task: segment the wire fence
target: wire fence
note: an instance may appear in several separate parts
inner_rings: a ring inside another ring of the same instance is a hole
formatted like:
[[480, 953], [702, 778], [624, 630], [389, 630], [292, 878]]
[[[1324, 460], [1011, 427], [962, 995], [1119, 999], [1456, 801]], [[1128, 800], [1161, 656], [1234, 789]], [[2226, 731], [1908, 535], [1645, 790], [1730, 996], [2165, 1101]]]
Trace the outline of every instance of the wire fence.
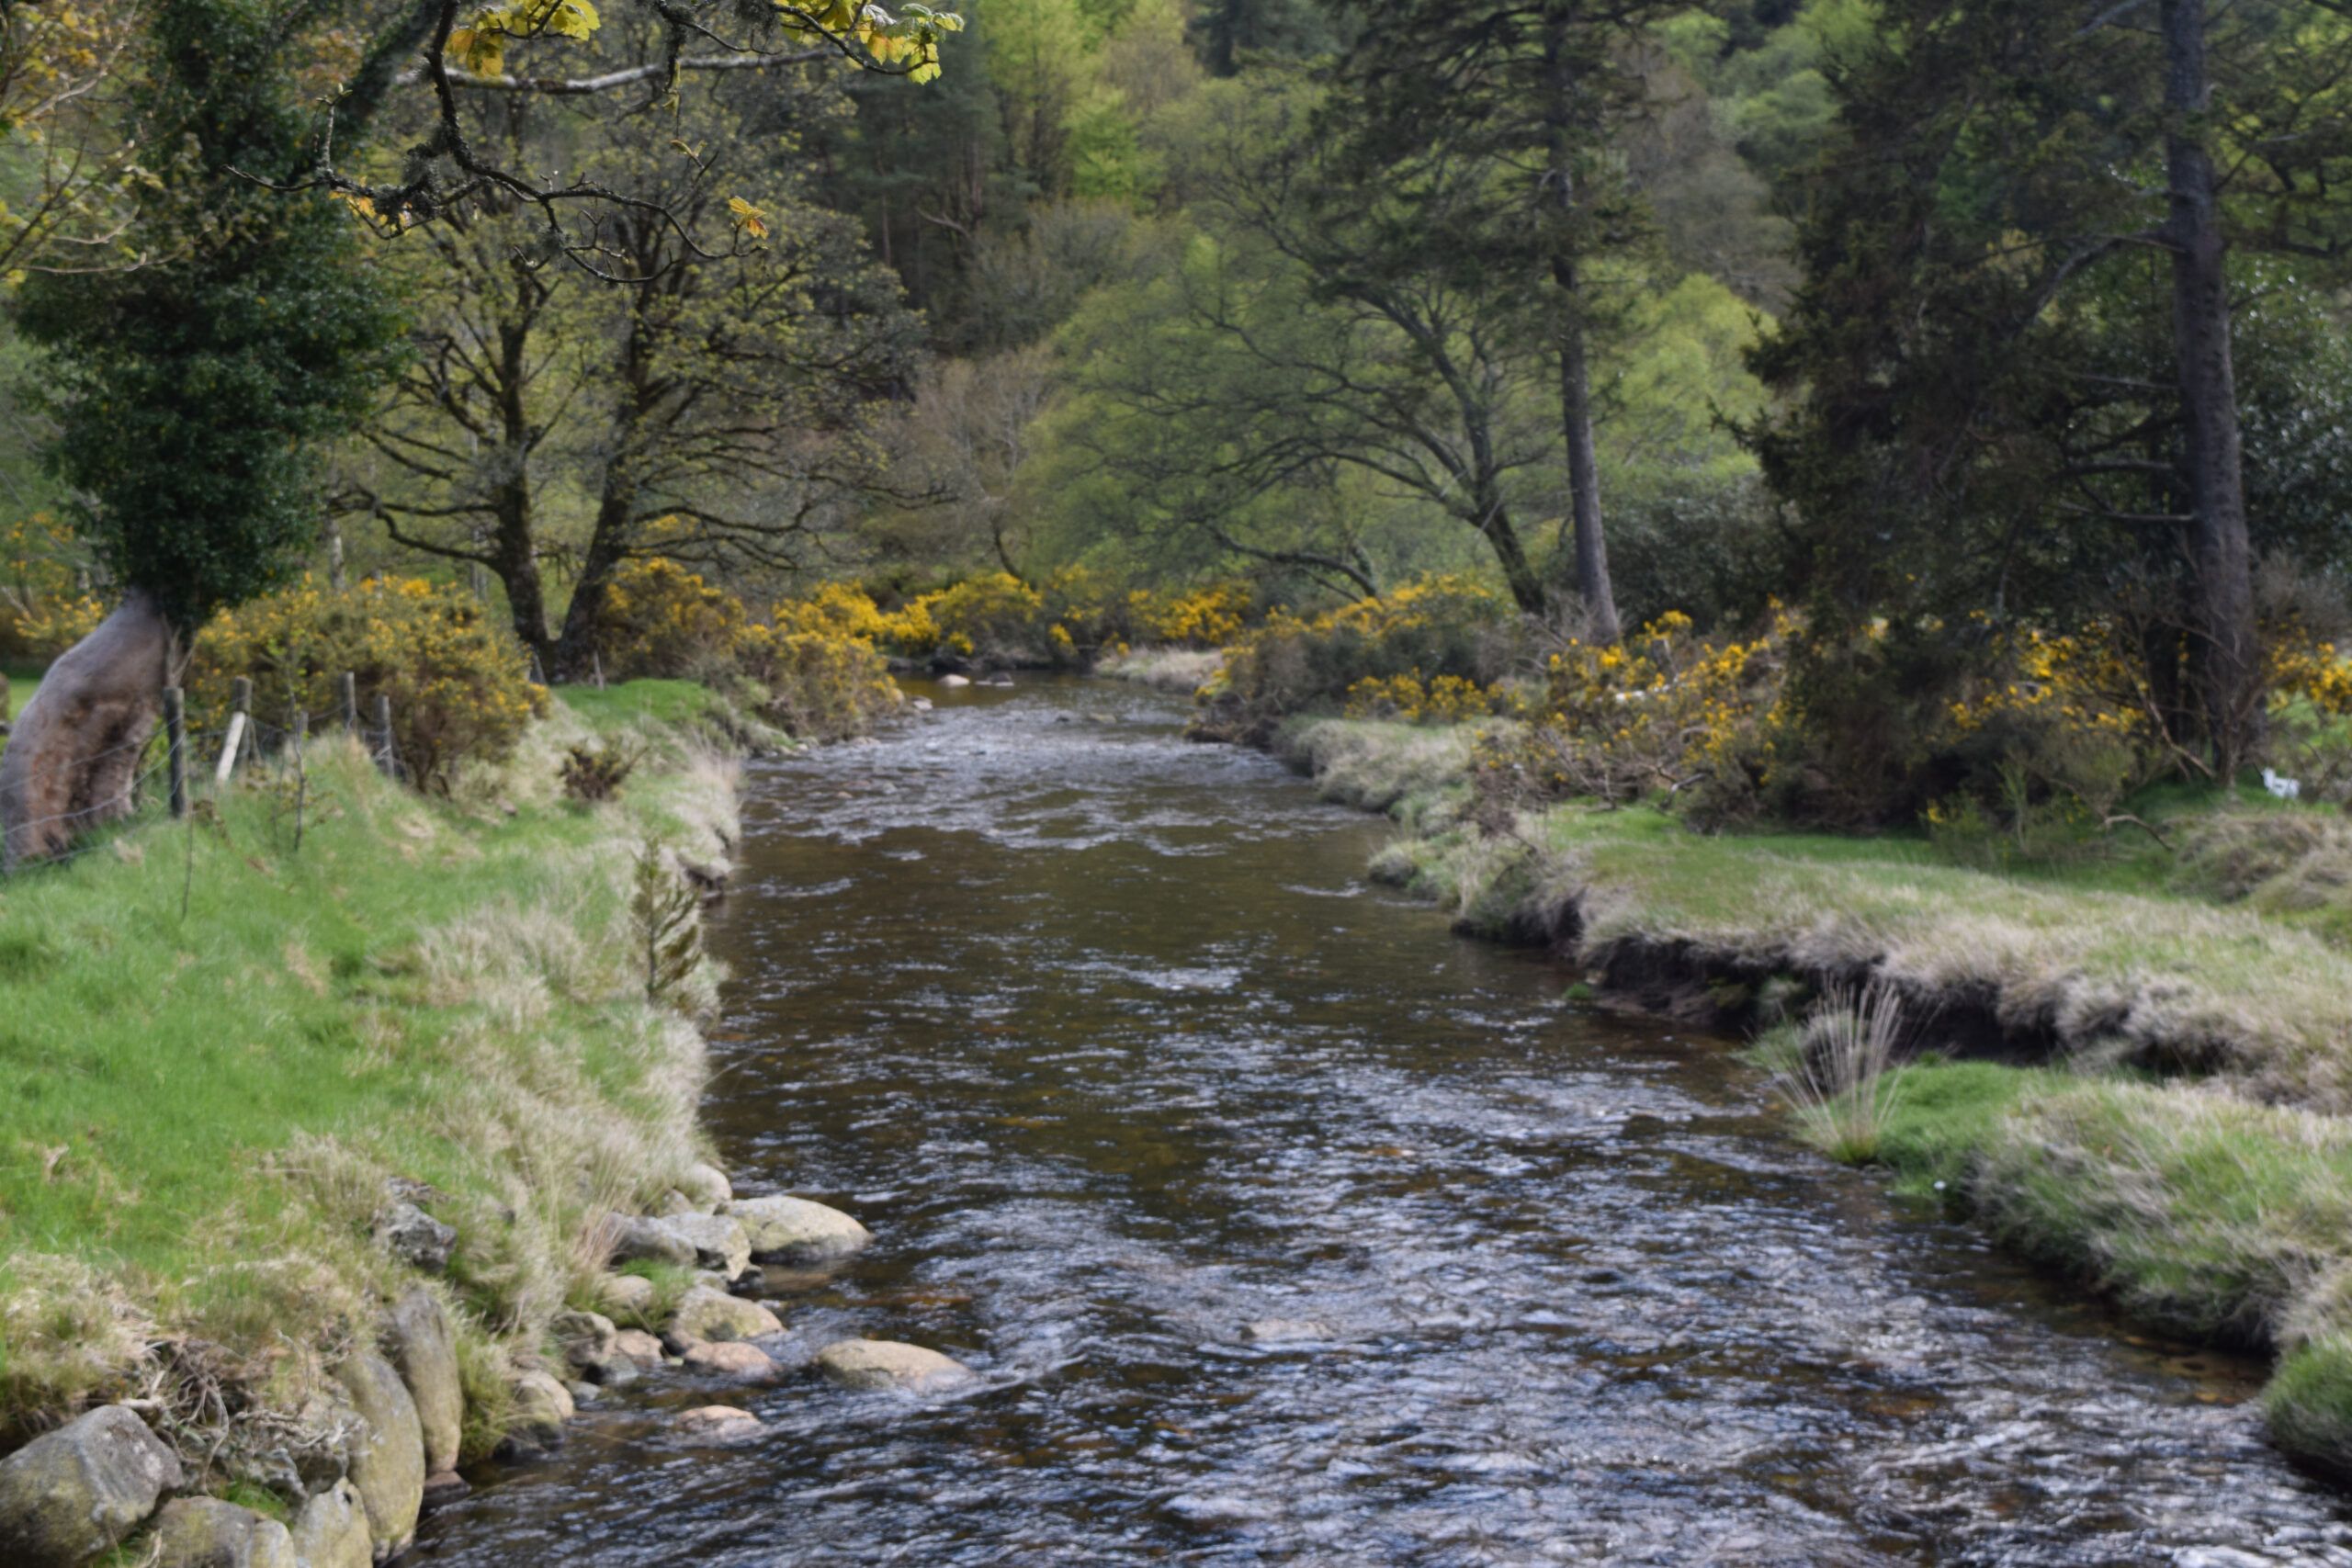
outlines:
[[256, 764], [275, 764], [290, 792], [294, 850], [299, 852], [310, 806], [306, 748], [322, 737], [344, 733], [358, 739], [378, 768], [395, 781], [413, 782], [400, 751], [390, 695], [379, 693], [363, 717], [354, 674], [339, 677], [337, 704], [315, 713], [291, 705], [274, 719], [254, 710], [250, 681], [235, 681], [227, 714], [217, 724], [191, 726], [187, 720], [185, 693], [178, 686], [163, 689], [161, 722], [141, 737], [71, 759], [78, 775], [71, 805], [63, 810], [6, 824], [7, 852], [0, 876], [65, 864], [107, 846], [91, 830], [149, 814], [160, 801], [174, 821], [214, 815], [219, 795]]

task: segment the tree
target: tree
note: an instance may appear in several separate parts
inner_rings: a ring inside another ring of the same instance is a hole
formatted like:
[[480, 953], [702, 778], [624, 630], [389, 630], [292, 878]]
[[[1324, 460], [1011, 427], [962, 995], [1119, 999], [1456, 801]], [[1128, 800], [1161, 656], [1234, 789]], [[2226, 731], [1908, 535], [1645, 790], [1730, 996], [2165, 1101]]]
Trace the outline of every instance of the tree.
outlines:
[[1390, 243], [1474, 247], [1500, 272], [1521, 257], [1551, 283], [1546, 304], [1567, 470], [1577, 589], [1595, 636], [1614, 641], [1620, 627], [1610, 584], [1594, 430], [1592, 340], [1599, 315], [1594, 264], [1640, 239], [1644, 218], [1611, 156], [1616, 126], [1645, 96], [1644, 83], [1628, 64], [1644, 30], [1680, 7], [1657, 0], [1355, 0], [1362, 33], [1341, 73], [1342, 92], [1326, 100], [1325, 122], [1348, 146], [1357, 186], [1415, 187], [1441, 163], [1471, 163], [1498, 171], [1477, 211], [1457, 211], [1450, 232], [1398, 231]]
[[[845, 493], [881, 488], [884, 454], [873, 437], [880, 405], [910, 377], [919, 323], [899, 307], [894, 282], [872, 263], [849, 220], [807, 203], [790, 170], [761, 169], [722, 105], [704, 104], [687, 114], [677, 146], [656, 155], [616, 147], [596, 157], [653, 199], [607, 219], [600, 243], [619, 284], [529, 265], [520, 206], [454, 217], [429, 231], [428, 293], [412, 367], [368, 440], [382, 461], [352, 494], [402, 546], [485, 568], [502, 581], [518, 637], [560, 678], [586, 673], [601, 637], [608, 588], [623, 564], [650, 555], [707, 566], [782, 569], [798, 564]], [[588, 498], [568, 604], [555, 618], [541, 564], [559, 546], [545, 492], [560, 482]], [[757, 205], [728, 192], [764, 186]], [[719, 237], [741, 231], [744, 244], [723, 249]]]
[[277, 197], [231, 172], [285, 157], [303, 133], [288, 93], [283, 44], [258, 8], [234, 0], [195, 0], [160, 8], [153, 20], [139, 111], [182, 156], [153, 187], [136, 220], [170, 242], [166, 260], [135, 270], [31, 276], [15, 304], [19, 330], [47, 352], [41, 379], [58, 430], [50, 460], [81, 497], [77, 525], [123, 594], [121, 605], [91, 640], [62, 659], [26, 711], [0, 763], [0, 813], [9, 863], [57, 851], [78, 828], [128, 809], [137, 750], [153, 726], [168, 655], [212, 610], [278, 581], [316, 534], [315, 442], [360, 418], [371, 387], [390, 363], [399, 323], [358, 257], [347, 213], [323, 197]]
[[2331, 259], [2341, 251], [2325, 192], [2342, 170], [2344, 130], [2314, 105], [2337, 107], [2351, 34], [2323, 7], [2268, 0], [2233, 8], [2225, 33], [2206, 33], [2213, 9], [2182, 2], [2051, 7], [2010, 0], [1960, 8], [1888, 0], [1875, 38], [1839, 62], [1838, 143], [1815, 177], [1800, 241], [1807, 281], [1758, 367], [1797, 402], [1756, 442], [1777, 489], [1805, 518], [1814, 605], [1825, 646], [1874, 616], [1953, 638], [1966, 611], [2030, 617], [2113, 599], [2124, 581], [2173, 584], [2189, 645], [2183, 671], [2176, 637], [2149, 639], [2150, 689], [2194, 688], [2199, 698], [2176, 715], [2176, 739], [2199, 741], [2204, 769], [2226, 777], [2257, 745], [2262, 708], [2233, 346], [2233, 294], [2251, 275], [2228, 257], [2233, 245]]
[[1137, 488], [1140, 513], [1166, 527], [1204, 533], [1233, 554], [1299, 568], [1375, 592], [1377, 573], [1348, 546], [1345, 524], [1290, 508], [1269, 542], [1237, 525], [1282, 495], [1329, 494], [1340, 470], [1357, 474], [1476, 539], [1522, 609], [1541, 613], [1550, 596], [1521, 525], [1549, 443], [1530, 414], [1542, 357], [1529, 353], [1529, 289], [1487, 258], [1434, 238], [1474, 231], [1490, 207], [1495, 169], [1478, 162], [1434, 159], [1409, 182], [1372, 193], [1346, 185], [1310, 131], [1311, 97], [1261, 79], [1212, 86], [1192, 106], [1194, 130], [1173, 175], [1193, 201], [1203, 231], [1177, 231], [1130, 291], [1105, 295], [1071, 328], [1077, 410], [1063, 433]]

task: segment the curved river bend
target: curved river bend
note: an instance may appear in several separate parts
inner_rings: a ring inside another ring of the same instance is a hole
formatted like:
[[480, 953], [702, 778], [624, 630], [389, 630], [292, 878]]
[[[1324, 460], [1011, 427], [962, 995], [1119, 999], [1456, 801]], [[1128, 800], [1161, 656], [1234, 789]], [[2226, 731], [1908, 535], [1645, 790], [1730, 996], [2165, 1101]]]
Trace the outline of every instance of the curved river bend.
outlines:
[[[1873, 1179], [1831, 1168], [1780, 1134], [1760, 1085], [1721, 1043], [1563, 1002], [1571, 976], [1546, 959], [1452, 939], [1431, 913], [1365, 887], [1361, 871], [1386, 828], [1329, 806], [1262, 756], [1184, 744], [1165, 699], [1093, 684], [936, 693], [940, 711], [884, 739], [755, 768], [741, 873], [713, 938], [734, 969], [707, 1113], [740, 1190], [788, 1190], [850, 1208], [878, 1233], [868, 1252], [828, 1272], [768, 1271], [757, 1292], [783, 1303], [792, 1359], [858, 1332], [946, 1348], [985, 1374], [977, 1388], [936, 1399], [834, 1391], [808, 1374], [748, 1398], [668, 1374], [587, 1411], [559, 1460], [514, 1472], [428, 1522], [422, 1558], [472, 1568], [594, 1564], [1656, 1563], [2352, 1564], [2352, 1513], [2261, 1444], [2250, 1367], [2133, 1341], [1992, 1254], [1964, 1228], [1890, 1204]], [[756, 1447], [707, 1453], [665, 1441], [665, 1415], [714, 1398], [747, 1404], [773, 1426]]]

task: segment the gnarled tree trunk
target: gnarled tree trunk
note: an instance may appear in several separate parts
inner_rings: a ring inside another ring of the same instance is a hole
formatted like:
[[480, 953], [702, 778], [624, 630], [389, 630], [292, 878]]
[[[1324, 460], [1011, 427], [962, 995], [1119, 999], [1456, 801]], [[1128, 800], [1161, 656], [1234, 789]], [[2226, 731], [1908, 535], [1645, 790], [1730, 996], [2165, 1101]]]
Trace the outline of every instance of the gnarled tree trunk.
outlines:
[[9, 868], [62, 853], [78, 833], [130, 813], [142, 750], [159, 719], [162, 690], [171, 680], [174, 630], [151, 596], [134, 590], [97, 627], [54, 662], [16, 723], [0, 761], [0, 863]]

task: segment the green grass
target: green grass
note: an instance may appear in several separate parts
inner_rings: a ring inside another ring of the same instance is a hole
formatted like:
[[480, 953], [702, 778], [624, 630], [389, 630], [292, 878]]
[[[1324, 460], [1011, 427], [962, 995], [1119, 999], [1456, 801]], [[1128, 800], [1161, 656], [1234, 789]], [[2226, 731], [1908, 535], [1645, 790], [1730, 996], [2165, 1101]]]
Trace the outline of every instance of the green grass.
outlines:
[[725, 770], [669, 745], [614, 805], [585, 809], [557, 799], [554, 743], [579, 728], [560, 710], [503, 774], [459, 794], [485, 806], [427, 802], [385, 782], [344, 741], [316, 747], [299, 853], [287, 786], [263, 771], [189, 825], [150, 819], [118, 831], [80, 859], [0, 886], [0, 1428], [121, 1383], [149, 1337], [188, 1334], [219, 1344], [289, 1401], [346, 1325], [366, 1324], [401, 1280], [366, 1235], [391, 1176], [429, 1182], [462, 1238], [452, 1276], [471, 1332], [526, 1337], [596, 1261], [573, 1256], [592, 1208], [657, 1196], [695, 1156], [700, 1043], [688, 1024], [647, 1004], [632, 965], [627, 889], [634, 849], [650, 835], [709, 859], [732, 809]]
[[[1329, 720], [1293, 727], [1285, 747], [1316, 767], [1332, 796], [1395, 813], [1411, 829], [1377, 861], [1374, 873], [1441, 902], [1464, 928], [1490, 935], [1575, 939], [1589, 963], [1626, 945], [1680, 952], [1698, 975], [1790, 976], [1815, 992], [1870, 974], [1896, 987], [1932, 1043], [1935, 1010], [1957, 1002], [2056, 1051], [2046, 1067], [1924, 1058], [1888, 1071], [1869, 1150], [1901, 1191], [1964, 1206], [2005, 1242], [2109, 1296], [2140, 1322], [2202, 1340], [2264, 1348], [2279, 1358], [2265, 1403], [2276, 1441], [2300, 1457], [2352, 1474], [2352, 832], [2337, 813], [2274, 801], [2258, 791], [2148, 790], [2132, 806], [2174, 848], [2143, 833], [2098, 853], [2000, 874], [1954, 864], [1923, 837], [1766, 832], [1702, 837], [1660, 811], [1565, 805], [1521, 816], [1509, 834], [1475, 832], [1453, 813], [1412, 813], [1411, 801], [1446, 797], [1443, 756], [1468, 757], [1468, 737]], [[1785, 1072], [1795, 1030], [1766, 1043]]]
[[566, 707], [600, 733], [650, 723], [685, 731], [721, 714], [727, 700], [706, 685], [684, 680], [640, 680], [609, 685], [604, 688], [577, 684], [557, 688], [557, 694]]
[[0, 660], [0, 676], [6, 676], [8, 691], [6, 712], [0, 715], [0, 721], [12, 720], [22, 712], [40, 684], [46, 667], [44, 662], [19, 660]]

